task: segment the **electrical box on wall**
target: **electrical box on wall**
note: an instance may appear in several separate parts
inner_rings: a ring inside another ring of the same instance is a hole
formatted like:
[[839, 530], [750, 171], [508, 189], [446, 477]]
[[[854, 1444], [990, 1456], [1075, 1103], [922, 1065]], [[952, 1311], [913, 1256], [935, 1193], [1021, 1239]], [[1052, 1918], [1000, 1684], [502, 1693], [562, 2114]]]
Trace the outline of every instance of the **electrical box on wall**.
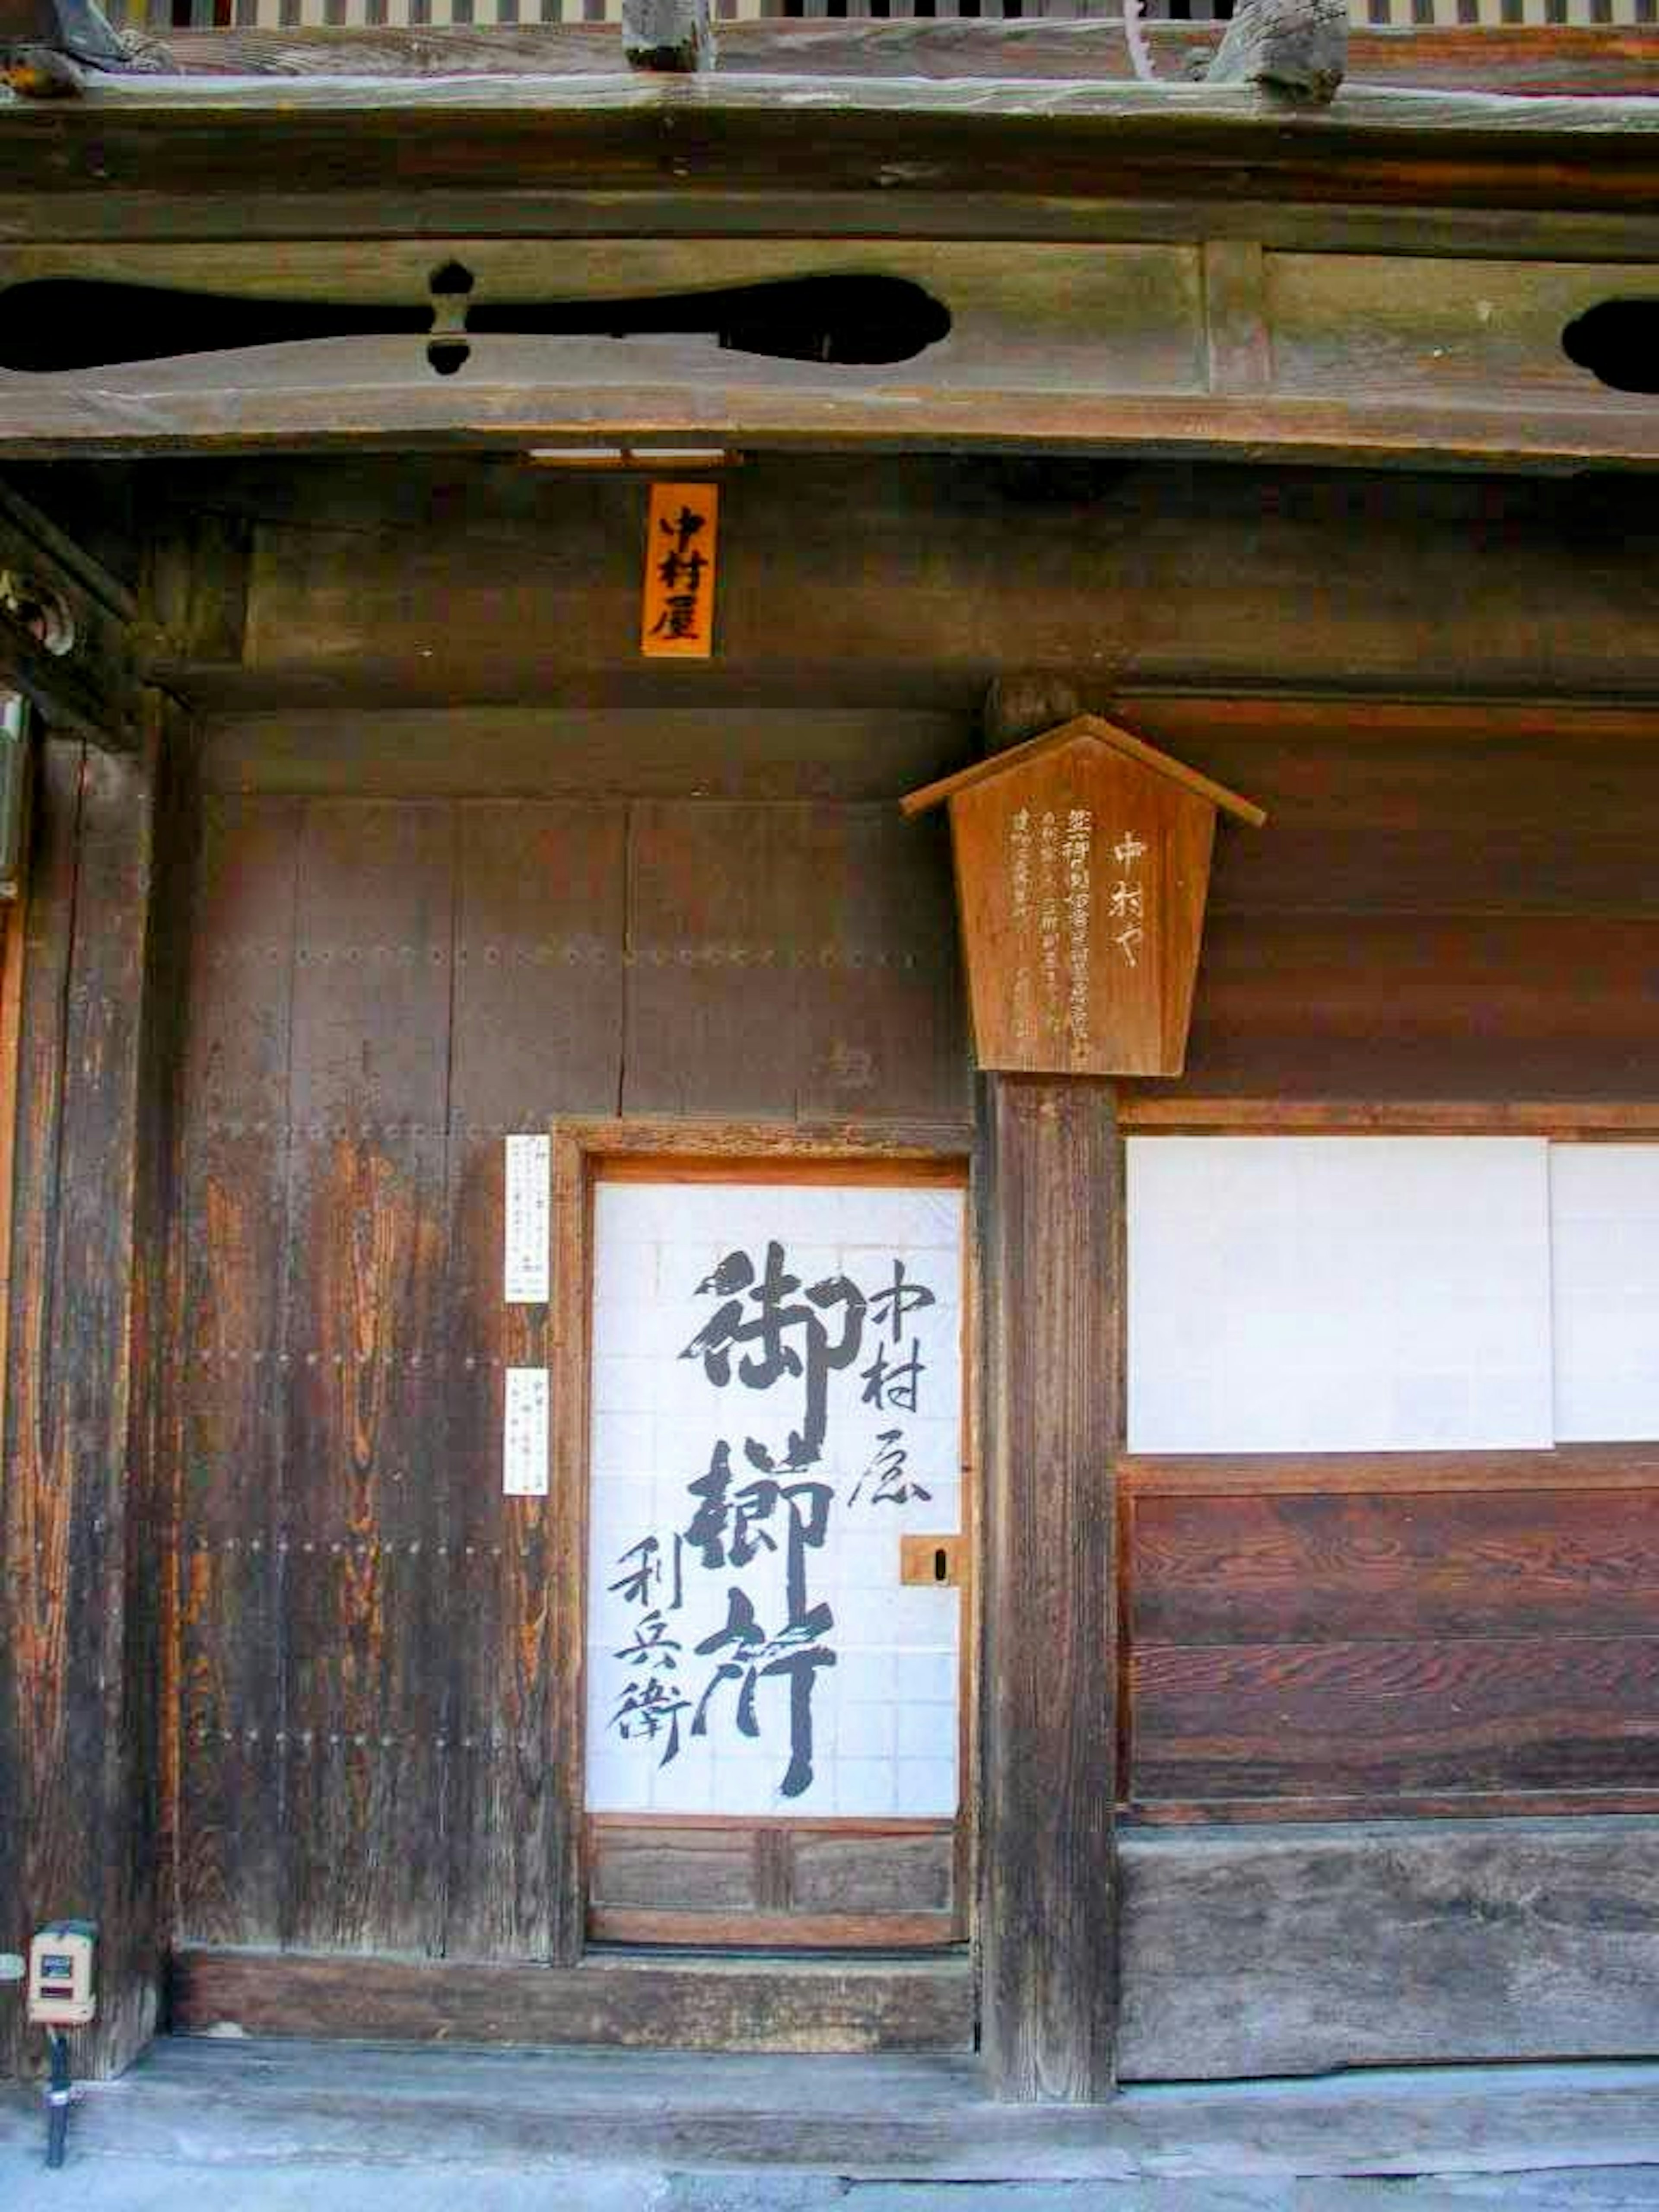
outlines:
[[27, 1997], [27, 2015], [32, 2024], [52, 2027], [86, 2026], [95, 2017], [96, 2003], [94, 1979], [94, 1958], [96, 1932], [93, 1923], [68, 1920], [46, 1927], [35, 1934], [30, 1948]]

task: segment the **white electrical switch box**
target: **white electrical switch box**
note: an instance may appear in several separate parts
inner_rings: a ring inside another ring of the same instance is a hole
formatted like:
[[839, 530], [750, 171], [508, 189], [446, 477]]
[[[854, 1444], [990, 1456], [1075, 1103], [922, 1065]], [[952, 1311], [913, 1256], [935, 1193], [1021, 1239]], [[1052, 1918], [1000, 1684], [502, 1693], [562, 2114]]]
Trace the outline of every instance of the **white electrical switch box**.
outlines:
[[95, 1929], [90, 1923], [72, 1921], [48, 1925], [35, 1935], [30, 1946], [27, 2000], [27, 2017], [33, 2024], [52, 2027], [82, 2027], [94, 2019], [96, 2006], [93, 1974]]

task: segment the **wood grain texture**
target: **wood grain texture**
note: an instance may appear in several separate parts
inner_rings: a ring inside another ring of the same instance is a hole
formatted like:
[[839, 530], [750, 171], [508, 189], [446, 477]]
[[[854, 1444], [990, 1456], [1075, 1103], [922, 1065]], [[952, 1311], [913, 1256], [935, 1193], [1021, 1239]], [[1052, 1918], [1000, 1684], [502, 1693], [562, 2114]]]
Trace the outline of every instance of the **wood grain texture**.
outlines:
[[[134, 1377], [147, 1369], [149, 1304], [139, 1237], [155, 1229], [143, 1121], [154, 798], [162, 733], [150, 718], [140, 756], [121, 758], [58, 738], [46, 748], [22, 1006], [15, 1177], [30, 1200], [14, 1223], [3, 1497], [9, 1721], [0, 1745], [14, 1762], [14, 1811], [9, 1948], [21, 1948], [29, 1929], [53, 1914], [80, 1912], [100, 1923], [100, 2016], [81, 2039], [79, 2064], [96, 2075], [125, 2065], [152, 2032], [159, 2000], [155, 1875], [156, 1742], [149, 1674], [128, 1670], [128, 1653], [153, 1653], [160, 1589], [148, 1558], [153, 1536], [147, 1396]], [[40, 2046], [9, 2014], [0, 2071], [37, 2062]]]
[[641, 1820], [609, 1814], [588, 1820], [588, 1933], [597, 1941], [711, 1946], [732, 1942], [783, 1948], [902, 1948], [947, 1947], [963, 1933], [955, 1892], [956, 1824], [821, 1823]]
[[1121, 1162], [1109, 1086], [1096, 1082], [995, 1076], [986, 1080], [980, 1224], [985, 1267], [984, 1388], [983, 1792], [980, 1927], [983, 2046], [994, 2094], [1013, 2100], [1096, 2100], [1110, 2092], [1115, 2002], [1113, 1851], [1116, 1710], [1112, 1464], [1121, 1416]]
[[1446, 1638], [1419, 1632], [1403, 1639], [1141, 1647], [1133, 1653], [1130, 1800], [1200, 1802], [1234, 1796], [1411, 1797], [1420, 1792], [1590, 1788], [1652, 1789], [1659, 1785], [1659, 1638], [1651, 1635], [1514, 1634]]
[[191, 2033], [234, 2025], [248, 2034], [349, 2036], [389, 2040], [500, 2042], [547, 2045], [605, 2044], [634, 2048], [775, 2051], [963, 2051], [972, 2045], [972, 1985], [966, 1961], [918, 1961], [906, 1964], [629, 1961], [592, 1959], [568, 1969], [485, 1966], [459, 1974], [443, 1964], [188, 1949], [174, 1954], [171, 1986], [172, 2016], [178, 2028]]
[[949, 803], [977, 1065], [985, 1069], [1077, 1075], [1176, 1075], [1184, 1061], [1213, 840], [1215, 807], [1208, 799], [1105, 745], [1081, 744], [1050, 752], [954, 792]]
[[[722, 650], [710, 680], [769, 686], [771, 702], [824, 713], [842, 702], [973, 705], [994, 670], [1042, 665], [1079, 682], [1089, 706], [1261, 802], [1335, 906], [1310, 811], [1340, 773], [1361, 777], [1357, 811], [1325, 807], [1332, 853], [1365, 860], [1364, 885], [1419, 884], [1456, 844], [1457, 813], [1438, 803], [1424, 744], [1437, 734], [1434, 713], [1378, 723], [1370, 702], [1349, 720], [1304, 699], [1301, 726], [1267, 755], [1279, 789], [1264, 787], [1248, 753], [1272, 735], [1239, 700], [1147, 702], [1152, 688], [1220, 693], [1325, 685], [1336, 693], [1580, 694], [1581, 706], [1659, 691], [1659, 654], [1649, 651], [1655, 524], [1636, 478], [1484, 480], [1261, 467], [1207, 472], [1125, 457], [1120, 471], [1057, 473], [1011, 459], [757, 455], [728, 488]], [[635, 685], [639, 484], [626, 478], [562, 478], [495, 459], [358, 457], [344, 467], [307, 459], [216, 470], [213, 501], [254, 520], [248, 671], [283, 704], [451, 705], [458, 696], [546, 711], [550, 686], [568, 707], [604, 705], [599, 685]], [[1548, 722], [1496, 719], [1483, 738], [1476, 710], [1463, 708], [1468, 761], [1448, 772], [1486, 777], [1479, 804], [1497, 799], [1493, 853], [1463, 856], [1471, 891], [1444, 904], [1548, 897], [1547, 885], [1595, 880], [1589, 854], [1623, 851], [1626, 886], [1638, 828], [1595, 806], [1596, 755], [1570, 746], [1584, 775], [1561, 799], [1590, 841], [1584, 862], [1550, 845], [1548, 813], [1517, 842], [1506, 829], [1502, 738], [1528, 738], [1515, 769], [1516, 793], [1547, 789]], [[858, 547], [858, 559], [829, 591], [805, 514], [826, 543]], [[223, 664], [194, 663], [172, 672], [185, 696], [223, 685]], [[1368, 763], [1364, 732], [1387, 727], [1402, 741], [1400, 760]], [[1389, 842], [1364, 857], [1368, 775]], [[1271, 839], [1241, 840], [1260, 882], [1272, 885]], [[811, 729], [779, 721], [771, 742], [798, 758]], [[950, 769], [974, 757], [973, 724], [963, 710]], [[557, 774], [560, 721], [550, 716], [540, 773]], [[686, 710], [656, 671], [643, 702]], [[422, 516], [435, 511], [465, 520], [421, 537]], [[756, 742], [747, 722], [735, 732], [741, 760]], [[889, 794], [909, 788], [896, 753]], [[939, 547], [936, 580], [918, 549]], [[574, 733], [592, 761], [592, 725]]]
[[[214, 720], [203, 730], [203, 776], [209, 788], [342, 795], [471, 798], [487, 789], [501, 802], [532, 796], [618, 799], [632, 797], [884, 801], [900, 781], [929, 779], [961, 752], [965, 720], [942, 709], [884, 705], [832, 708], [793, 705], [787, 715], [732, 701], [690, 706], [671, 694], [653, 706], [629, 705], [613, 690], [612, 705], [389, 708], [354, 715], [350, 748], [338, 744], [337, 716], [316, 707]], [[661, 685], [662, 676], [641, 663], [638, 678]], [[549, 692], [562, 689], [559, 671], [547, 671]], [[191, 675], [191, 689], [216, 679]]]
[[[1121, 24], [1109, 19], [998, 21], [772, 20], [720, 25], [721, 74], [805, 71], [818, 75], [1129, 79], [1135, 74]], [[168, 49], [191, 73], [283, 76], [330, 73], [417, 76], [469, 73], [595, 74], [615, 65], [614, 26], [563, 25], [462, 27], [167, 31]], [[1478, 90], [1645, 92], [1650, 63], [1638, 30], [1482, 24], [1477, 30], [1437, 27], [1432, 36], [1402, 40], [1386, 31], [1351, 33], [1350, 78], [1462, 86]], [[1199, 23], [1149, 22], [1143, 28], [1162, 76], [1180, 81], [1186, 58], [1213, 50], [1218, 27]]]
[[441, 1666], [454, 1594], [448, 1569], [449, 1497], [439, 1366], [446, 1331], [445, 1238], [454, 829], [447, 811], [318, 804], [308, 806], [301, 841], [290, 1077], [289, 1469], [288, 1706], [290, 1814], [283, 1931], [290, 1942], [437, 1950], [442, 1937], [441, 1846], [450, 1712]]
[[1306, 1827], [1256, 1833], [1126, 1834], [1121, 1845], [1124, 1990], [1120, 2066], [1128, 2080], [1271, 2075], [1456, 2059], [1579, 2058], [1651, 2052], [1653, 1976], [1659, 1966], [1659, 1905], [1650, 1819], [1389, 1823], [1366, 1831]]
[[946, 877], [938, 836], [911, 832], [884, 810], [642, 804], [631, 810], [627, 1039], [622, 1105], [628, 1114], [888, 1121], [962, 1118], [968, 1110], [958, 983]]
[[[1188, 1082], [1200, 1093], [1374, 1101], [1495, 1098], [1639, 1100], [1650, 1095], [1653, 1052], [1659, 1036], [1653, 928], [1645, 920], [1346, 915], [1232, 915], [1215, 912], [1209, 921], [1188, 1060]], [[1386, 1039], [1379, 1042], [1376, 1008], [1389, 1006]]]
[[1499, 1635], [1640, 1636], [1659, 1615], [1659, 1491], [1553, 1492], [1322, 1497], [1139, 1498], [1133, 1516], [1133, 1637], [1140, 1646], [1218, 1644], [1279, 1640], [1288, 1643]]
[[185, 1940], [241, 1942], [272, 1940], [280, 1929], [288, 1831], [287, 1696], [291, 1502], [289, 1315], [290, 1121], [288, 1095], [301, 811], [295, 805], [215, 799], [203, 808], [181, 1093], [188, 1106], [179, 1201], [183, 1292], [178, 1325], [178, 1683], [180, 1761], [174, 1810], [178, 1935]]

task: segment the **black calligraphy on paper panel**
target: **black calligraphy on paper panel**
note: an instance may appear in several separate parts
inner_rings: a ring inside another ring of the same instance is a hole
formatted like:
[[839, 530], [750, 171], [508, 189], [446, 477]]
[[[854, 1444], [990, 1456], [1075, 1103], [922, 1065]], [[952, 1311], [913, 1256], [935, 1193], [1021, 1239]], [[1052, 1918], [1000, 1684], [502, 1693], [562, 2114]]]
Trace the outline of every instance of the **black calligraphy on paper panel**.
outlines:
[[[791, 1800], [810, 1790], [814, 1778], [812, 1694], [818, 1674], [836, 1665], [831, 1606], [811, 1596], [809, 1554], [824, 1551], [839, 1501], [835, 1482], [810, 1474], [824, 1459], [832, 1375], [855, 1367], [870, 1338], [874, 1357], [858, 1374], [863, 1405], [915, 1413], [927, 1366], [915, 1334], [905, 1352], [906, 1322], [938, 1301], [934, 1290], [909, 1278], [902, 1258], [890, 1261], [890, 1279], [867, 1292], [845, 1273], [827, 1274], [804, 1289], [802, 1275], [790, 1272], [782, 1241], [769, 1240], [760, 1263], [744, 1249], [728, 1251], [696, 1286], [695, 1295], [721, 1302], [678, 1356], [701, 1361], [707, 1380], [719, 1391], [736, 1385], [762, 1399], [782, 1386], [799, 1386], [799, 1411], [781, 1455], [770, 1440], [743, 1437], [744, 1470], [733, 1470], [732, 1438], [716, 1438], [706, 1468], [685, 1485], [689, 1511], [683, 1527], [648, 1534], [619, 1556], [611, 1590], [636, 1612], [630, 1639], [611, 1655], [630, 1670], [610, 1719], [621, 1739], [660, 1743], [659, 1765], [680, 1756], [684, 1734], [705, 1738], [726, 1711], [746, 1739], [763, 1738], [765, 1684], [786, 1687], [787, 1757], [778, 1794]], [[930, 1494], [907, 1473], [908, 1451], [902, 1426], [881, 1431], [876, 1453], [844, 1500], [847, 1508], [898, 1505]], [[726, 1578], [725, 1623], [695, 1644], [690, 1658], [714, 1662], [691, 1687], [681, 1684], [690, 1662], [672, 1618], [685, 1606], [687, 1573]], [[769, 1627], [740, 1577], [782, 1546], [782, 1616]]]

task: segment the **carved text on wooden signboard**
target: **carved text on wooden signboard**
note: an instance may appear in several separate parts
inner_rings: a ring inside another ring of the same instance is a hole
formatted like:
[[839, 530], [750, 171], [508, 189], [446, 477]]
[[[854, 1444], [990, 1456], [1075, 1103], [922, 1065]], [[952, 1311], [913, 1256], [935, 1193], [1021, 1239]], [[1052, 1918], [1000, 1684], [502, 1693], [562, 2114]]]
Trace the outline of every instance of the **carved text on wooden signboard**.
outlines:
[[1086, 715], [906, 799], [907, 813], [948, 799], [977, 1060], [981, 1067], [1029, 1073], [1172, 1075], [1182, 1071], [1218, 806], [1258, 822], [1261, 811], [1099, 719]]

